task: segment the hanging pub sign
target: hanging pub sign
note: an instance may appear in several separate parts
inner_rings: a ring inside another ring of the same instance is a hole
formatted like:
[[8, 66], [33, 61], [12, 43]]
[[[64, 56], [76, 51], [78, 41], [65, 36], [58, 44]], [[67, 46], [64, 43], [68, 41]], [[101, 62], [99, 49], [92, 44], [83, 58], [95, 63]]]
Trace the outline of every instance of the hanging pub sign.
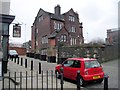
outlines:
[[17, 25], [19, 24], [14, 24], [16, 25], [13, 25], [13, 37], [21, 37], [21, 26]]

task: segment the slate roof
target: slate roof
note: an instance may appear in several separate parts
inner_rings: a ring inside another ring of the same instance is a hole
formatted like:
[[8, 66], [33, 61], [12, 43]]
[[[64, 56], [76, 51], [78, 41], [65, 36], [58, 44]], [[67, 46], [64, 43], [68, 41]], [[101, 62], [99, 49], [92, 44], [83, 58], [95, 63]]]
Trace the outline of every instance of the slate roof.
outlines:
[[59, 32], [55, 30], [51, 35], [50, 33], [50, 37], [49, 35], [48, 39], [52, 39], [56, 37], [58, 33]]
[[63, 21], [64, 23], [64, 19], [63, 15], [58, 15], [60, 16], [53, 14], [51, 14], [51, 19], [60, 20], [58, 21]]

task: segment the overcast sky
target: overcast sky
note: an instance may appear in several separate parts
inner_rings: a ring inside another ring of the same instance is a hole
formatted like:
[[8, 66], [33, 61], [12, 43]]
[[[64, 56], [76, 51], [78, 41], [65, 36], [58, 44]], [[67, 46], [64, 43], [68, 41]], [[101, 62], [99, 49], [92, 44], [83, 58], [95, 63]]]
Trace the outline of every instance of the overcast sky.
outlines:
[[107, 29], [116, 28], [118, 27], [118, 1], [120, 0], [11, 0], [10, 9], [10, 14], [16, 16], [15, 21], [14, 19], [13, 23], [20, 23], [22, 27], [22, 34], [21, 38], [13, 38], [12, 35], [12, 31], [13, 33], [12, 26], [13, 26], [11, 23], [10, 30], [10, 42], [13, 42], [22, 43], [26, 41], [31, 40], [31, 27], [40, 8], [41, 8], [46, 11], [53, 13], [54, 13], [54, 8], [58, 3], [61, 7], [61, 13], [65, 13], [66, 12], [72, 8], [73, 8], [73, 10], [79, 14], [80, 23], [81, 22], [83, 22], [83, 33], [85, 40], [85, 42], [88, 42], [94, 39], [100, 38], [105, 39], [107, 34], [106, 35], [106, 31]]

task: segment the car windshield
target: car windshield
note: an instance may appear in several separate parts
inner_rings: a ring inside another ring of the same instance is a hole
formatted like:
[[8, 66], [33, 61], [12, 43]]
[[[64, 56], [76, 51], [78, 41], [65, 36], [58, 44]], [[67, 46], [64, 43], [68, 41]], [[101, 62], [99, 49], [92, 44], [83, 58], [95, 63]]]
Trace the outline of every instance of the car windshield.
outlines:
[[72, 60], [67, 60], [63, 63], [65, 67], [66, 66], [70, 66], [73, 65], [74, 61]]
[[97, 61], [85, 61], [85, 68], [91, 68], [100, 67], [101, 66], [99, 62]]

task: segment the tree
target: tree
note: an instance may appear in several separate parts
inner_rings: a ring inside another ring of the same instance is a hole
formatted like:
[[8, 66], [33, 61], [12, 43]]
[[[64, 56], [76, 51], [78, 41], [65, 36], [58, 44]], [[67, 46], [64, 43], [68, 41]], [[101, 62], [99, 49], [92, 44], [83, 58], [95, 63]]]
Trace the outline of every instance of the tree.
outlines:
[[106, 42], [101, 38], [97, 38], [92, 40], [88, 43], [91, 44], [104, 44]]

